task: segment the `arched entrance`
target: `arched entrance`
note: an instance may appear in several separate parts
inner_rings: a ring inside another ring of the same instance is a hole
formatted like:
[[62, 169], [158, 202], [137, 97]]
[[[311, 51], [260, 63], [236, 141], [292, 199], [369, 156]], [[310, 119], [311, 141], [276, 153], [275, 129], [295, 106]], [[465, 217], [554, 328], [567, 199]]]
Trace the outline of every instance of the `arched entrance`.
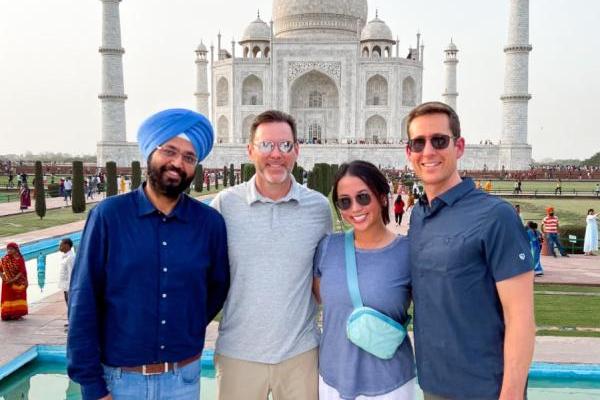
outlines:
[[319, 137], [322, 142], [330, 140], [338, 140], [339, 112], [339, 93], [336, 85], [332, 79], [323, 73], [315, 70], [306, 73], [294, 81], [291, 87], [290, 94], [290, 112], [297, 122], [298, 137], [304, 139], [307, 143], [312, 143], [315, 138]]

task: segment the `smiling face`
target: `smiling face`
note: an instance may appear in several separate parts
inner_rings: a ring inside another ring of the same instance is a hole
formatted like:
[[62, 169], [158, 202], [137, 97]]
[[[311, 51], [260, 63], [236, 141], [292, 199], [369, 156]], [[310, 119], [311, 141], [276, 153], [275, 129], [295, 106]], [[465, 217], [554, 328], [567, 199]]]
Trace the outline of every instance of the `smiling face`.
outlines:
[[451, 140], [447, 148], [438, 150], [433, 147], [430, 140], [433, 135], [445, 135], [452, 136], [448, 115], [441, 113], [424, 115], [414, 118], [410, 124], [408, 131], [410, 139], [426, 138], [425, 148], [420, 152], [413, 152], [407, 145], [406, 150], [407, 157], [412, 164], [414, 171], [424, 183], [425, 190], [430, 201], [459, 183], [461, 179], [457, 170], [457, 160], [463, 155], [465, 143], [462, 137]]
[[[256, 183], [259, 188], [266, 186], [290, 185], [291, 181], [291, 172], [299, 154], [299, 148], [297, 143], [294, 143], [293, 148], [289, 153], [281, 152], [277, 145], [281, 142], [287, 141], [294, 142], [292, 130], [289, 124], [285, 122], [270, 122], [260, 124], [257, 128], [254, 137], [253, 143], [248, 143], [248, 153], [249, 157], [254, 163], [256, 171]], [[263, 141], [272, 141], [275, 145], [272, 151], [266, 154], [260, 152], [256, 145]]]
[[[345, 221], [352, 225], [356, 232], [363, 232], [371, 230], [375, 226], [380, 225], [385, 226], [382, 219], [381, 210], [381, 202], [386, 201], [385, 197], [381, 199], [378, 198], [362, 179], [350, 175], [346, 175], [340, 179], [337, 185], [337, 199], [343, 199], [347, 198], [351, 200], [351, 206], [346, 210], [340, 210], [340, 214]], [[361, 205], [356, 201], [356, 197], [361, 194], [368, 194], [372, 201], [367, 205]]]
[[[148, 162], [148, 176], [150, 185], [159, 193], [170, 198], [177, 198], [190, 184], [194, 177], [195, 169], [195, 165], [185, 162], [182, 155], [191, 155], [195, 156], [195, 151], [192, 143], [182, 138], [176, 137], [159, 146], [168, 150], [169, 155], [166, 155], [158, 149], [153, 152]], [[173, 157], [169, 156], [173, 152]]]

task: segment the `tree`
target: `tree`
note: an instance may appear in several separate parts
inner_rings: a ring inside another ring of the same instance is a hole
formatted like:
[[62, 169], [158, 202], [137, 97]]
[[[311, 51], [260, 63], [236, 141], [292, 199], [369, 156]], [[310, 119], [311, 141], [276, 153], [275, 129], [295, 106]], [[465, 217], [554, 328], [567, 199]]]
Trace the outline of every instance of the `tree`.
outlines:
[[80, 213], [84, 212], [86, 208], [84, 182], [83, 161], [73, 161], [72, 168], [72, 209], [74, 213]]
[[35, 180], [34, 184], [35, 194], [35, 210], [37, 215], [42, 219], [46, 214], [46, 208], [45, 193], [44, 184], [43, 169], [41, 161], [35, 161]]
[[207, 191], [210, 191], [210, 173], [207, 173], [206, 178], [206, 187]]
[[227, 166], [224, 166], [223, 169], [223, 187], [227, 187], [228, 183], [228, 179], [229, 173], [228, 175], [228, 170]]
[[254, 165], [250, 163], [245, 163], [247, 164], [243, 164], [243, 181], [249, 181], [255, 173], [256, 172], [255, 167]]
[[197, 164], [194, 179], [194, 188], [196, 192], [201, 192], [203, 191], [204, 181], [204, 174], [202, 164]]
[[106, 197], [114, 196], [118, 194], [117, 175], [117, 167], [115, 162], [110, 161], [106, 163]]
[[230, 164], [229, 173], [229, 184], [230, 186], [234, 186], [235, 184], [235, 172], [233, 163]]
[[215, 189], [218, 190], [219, 186], [219, 181], [218, 183], [219, 175], [218, 171], [215, 171], [214, 175], [215, 177]]
[[582, 165], [587, 166], [593, 166], [600, 167], [600, 152], [599, 152], [595, 154], [588, 159], [583, 161], [582, 164]]
[[307, 187], [313, 190], [316, 190], [316, 183], [314, 169], [313, 170], [308, 172], [307, 181]]
[[141, 184], [141, 166], [139, 161], [132, 161], [131, 167], [132, 171], [131, 180], [131, 190], [134, 190], [138, 188]]
[[303, 179], [304, 171], [302, 167], [298, 166], [297, 162], [296, 164], [295, 162], [292, 172], [292, 176], [293, 174], [294, 178], [298, 183], [303, 184]]

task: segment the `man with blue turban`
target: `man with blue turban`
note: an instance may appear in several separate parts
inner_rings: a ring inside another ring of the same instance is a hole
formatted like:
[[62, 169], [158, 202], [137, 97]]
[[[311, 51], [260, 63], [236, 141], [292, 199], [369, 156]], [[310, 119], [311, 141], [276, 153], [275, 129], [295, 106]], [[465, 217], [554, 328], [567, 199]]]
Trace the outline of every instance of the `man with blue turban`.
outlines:
[[225, 222], [218, 212], [184, 193], [193, 179], [196, 166], [211, 150], [214, 139], [212, 126], [203, 115], [185, 109], [169, 109], [151, 116], [139, 127], [138, 138], [141, 152], [147, 163], [147, 181], [134, 191], [106, 199], [91, 210], [85, 226], [74, 267], [69, 297], [68, 371], [70, 377], [81, 385], [82, 399], [198, 399], [200, 395], [200, 356], [203, 348], [206, 327], [223, 306], [229, 287], [229, 266]]

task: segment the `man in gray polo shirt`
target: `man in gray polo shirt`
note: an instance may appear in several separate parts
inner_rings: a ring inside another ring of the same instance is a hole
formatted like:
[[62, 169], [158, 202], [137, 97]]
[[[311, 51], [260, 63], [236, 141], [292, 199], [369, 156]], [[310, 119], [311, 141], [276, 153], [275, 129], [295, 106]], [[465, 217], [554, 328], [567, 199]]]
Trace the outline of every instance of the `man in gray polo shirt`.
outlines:
[[318, 371], [317, 360], [318, 332], [315, 319], [317, 308], [311, 292], [313, 256], [320, 239], [333, 228], [328, 199], [296, 182], [290, 173], [299, 154], [295, 123], [292, 117], [282, 112], [271, 110], [258, 115], [251, 126], [248, 154], [256, 169], [256, 174], [251, 180], [221, 192], [213, 201], [212, 205], [221, 212], [226, 221], [231, 274], [231, 287], [224, 307], [216, 347], [215, 361], [219, 400], [264, 400], [271, 391], [274, 400], [318, 400]]

